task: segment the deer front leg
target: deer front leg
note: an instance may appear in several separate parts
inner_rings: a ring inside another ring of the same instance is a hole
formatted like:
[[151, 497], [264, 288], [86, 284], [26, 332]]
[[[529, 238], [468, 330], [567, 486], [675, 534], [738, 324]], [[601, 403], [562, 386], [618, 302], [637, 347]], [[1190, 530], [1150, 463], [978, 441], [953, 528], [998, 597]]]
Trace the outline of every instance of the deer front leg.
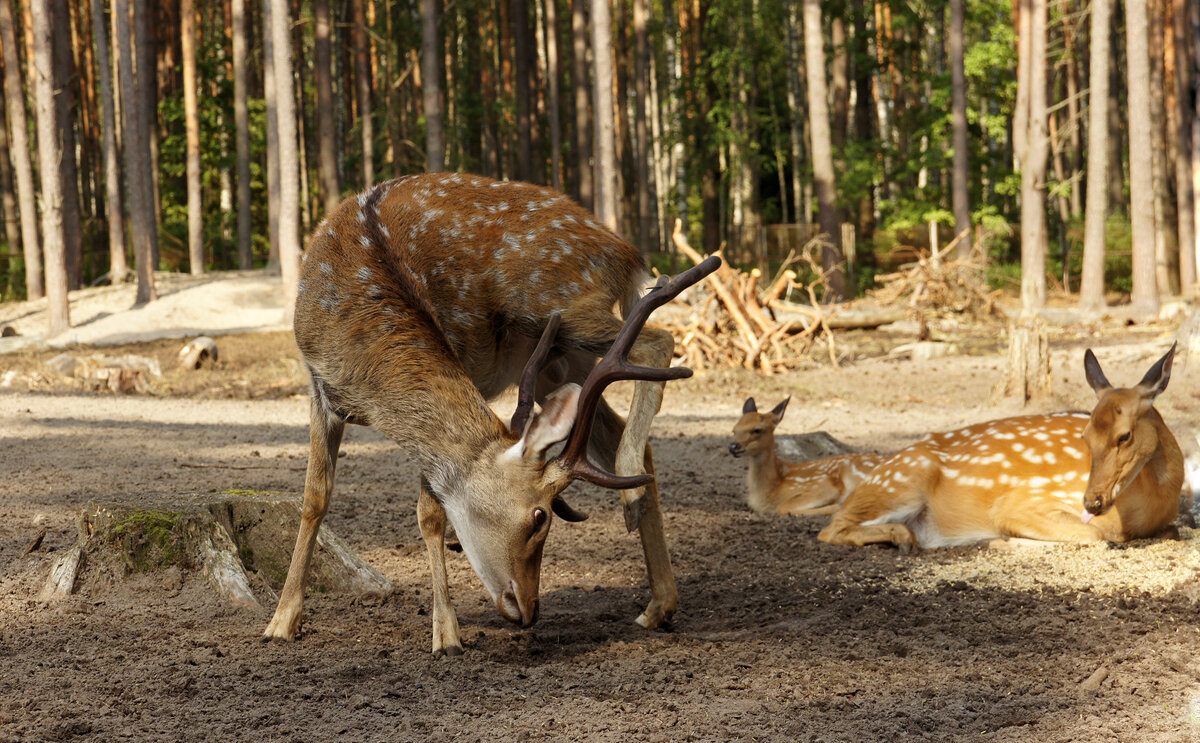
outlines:
[[860, 486], [849, 497], [834, 515], [829, 524], [819, 532], [818, 539], [823, 542], [856, 546], [880, 543], [890, 543], [900, 548], [902, 552], [911, 552], [919, 546], [911, 529], [902, 522], [907, 517], [920, 511], [925, 501], [920, 490], [915, 488], [900, 490], [893, 487], [889, 490], [882, 486], [868, 483]]
[[[994, 520], [997, 528], [1005, 536], [1053, 542], [1084, 544], [1104, 541], [1104, 537], [1097, 525], [1082, 522], [1081, 515], [1054, 506], [1055, 500], [1051, 493], [1038, 491], [1021, 491], [1005, 497], [996, 509]], [[1035, 505], [1034, 497], [1042, 496], [1044, 507], [1040, 508]]]
[[417, 507], [419, 528], [427, 549], [431, 569], [433, 592], [432, 625], [432, 651], [435, 656], [449, 655], [454, 656], [462, 654], [463, 650], [455, 611], [450, 599], [445, 561], [444, 542], [446, 519], [445, 511], [430, 493], [427, 481], [423, 478]]
[[306, 579], [320, 524], [328, 511], [330, 496], [333, 488], [336, 463], [345, 424], [342, 420], [326, 412], [314, 398], [311, 405], [310, 424], [310, 453], [306, 475], [302, 512], [297, 539], [288, 573], [275, 613], [264, 633], [264, 639], [294, 640], [301, 622]]
[[[657, 628], [669, 620], [677, 608], [678, 594], [664, 532], [658, 489], [656, 480], [644, 487], [620, 492], [627, 528], [631, 530], [637, 527], [645, 558], [651, 594], [650, 602], [635, 622], [646, 628]], [[617, 447], [615, 472], [620, 475], [654, 474], [653, 456], [648, 442], [651, 424], [662, 403], [664, 383], [639, 381], [635, 385], [629, 414]], [[646, 327], [631, 350], [630, 359], [636, 364], [664, 368], [669, 366], [673, 349], [673, 338], [667, 331]]]

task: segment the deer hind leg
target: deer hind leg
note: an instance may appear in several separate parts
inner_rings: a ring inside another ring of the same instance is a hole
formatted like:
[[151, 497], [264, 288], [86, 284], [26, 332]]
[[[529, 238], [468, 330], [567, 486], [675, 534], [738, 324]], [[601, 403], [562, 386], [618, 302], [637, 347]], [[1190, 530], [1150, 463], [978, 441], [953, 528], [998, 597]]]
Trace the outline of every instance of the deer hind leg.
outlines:
[[264, 633], [264, 638], [293, 640], [301, 623], [306, 579], [320, 524], [327, 512], [334, 481], [336, 462], [346, 422], [327, 410], [314, 395], [311, 407], [310, 436], [310, 450], [299, 531], [290, 566], [276, 610]]
[[463, 651], [456, 614], [450, 599], [444, 551], [446, 519], [445, 511], [432, 495], [428, 482], [422, 477], [421, 489], [417, 508], [419, 527], [427, 549], [431, 569], [433, 592], [432, 625], [432, 652], [435, 656], [448, 655], [460, 655]]
[[917, 488], [898, 489], [893, 485], [866, 483], [854, 491], [834, 515], [830, 523], [818, 535], [818, 539], [827, 543], [857, 546], [880, 543], [894, 544], [904, 552], [912, 551], [919, 546], [912, 530], [903, 521], [924, 509], [924, 498]]

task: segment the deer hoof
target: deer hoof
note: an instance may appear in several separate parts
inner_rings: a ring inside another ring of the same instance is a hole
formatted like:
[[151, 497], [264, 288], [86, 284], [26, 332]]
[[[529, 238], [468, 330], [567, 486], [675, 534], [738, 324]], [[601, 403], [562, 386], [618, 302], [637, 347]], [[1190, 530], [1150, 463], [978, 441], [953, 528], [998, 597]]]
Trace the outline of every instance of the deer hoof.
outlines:
[[445, 657], [450, 657], [461, 656], [464, 651], [461, 645], [455, 644], [436, 649], [433, 652], [434, 657], [438, 658]]

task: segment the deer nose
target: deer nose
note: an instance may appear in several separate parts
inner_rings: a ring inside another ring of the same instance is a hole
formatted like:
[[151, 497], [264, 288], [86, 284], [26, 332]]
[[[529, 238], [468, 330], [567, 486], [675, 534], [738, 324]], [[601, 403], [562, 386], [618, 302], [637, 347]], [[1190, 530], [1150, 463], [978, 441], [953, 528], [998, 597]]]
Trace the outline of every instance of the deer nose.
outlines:
[[729, 444], [728, 449], [732, 456], [736, 457], [740, 457], [744, 453], [744, 449], [739, 443], [735, 442]]
[[523, 605], [519, 598], [515, 581], [510, 580], [508, 589], [503, 593], [497, 605], [498, 612], [507, 620], [525, 629], [536, 623], [539, 612], [539, 599], [535, 596], [531, 601]]
[[1101, 515], [1104, 509], [1104, 504], [1102, 499], [1091, 499], [1085, 501], [1085, 507], [1087, 511], [1094, 515]]

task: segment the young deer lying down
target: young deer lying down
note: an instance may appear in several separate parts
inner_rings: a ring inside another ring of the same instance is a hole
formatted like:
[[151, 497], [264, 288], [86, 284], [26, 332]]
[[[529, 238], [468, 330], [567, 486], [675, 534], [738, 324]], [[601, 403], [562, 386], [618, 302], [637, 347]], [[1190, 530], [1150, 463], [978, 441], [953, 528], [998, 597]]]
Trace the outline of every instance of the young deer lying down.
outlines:
[[1024, 416], [994, 421], [928, 437], [900, 451], [878, 466], [847, 500], [818, 537], [825, 542], [854, 545], [891, 542], [905, 550], [967, 544], [999, 537], [1082, 543], [1102, 541], [1121, 542], [1162, 533], [1177, 516], [1183, 477], [1183, 456], [1175, 439], [1152, 404], [1168, 383], [1175, 346], [1132, 388], [1113, 389], [1090, 349], [1085, 353], [1085, 377], [1100, 399], [1091, 414], [1075, 413]]
[[823, 515], [833, 513], [874, 467], [887, 457], [879, 454], [846, 454], [793, 463], [783, 461], [776, 455], [774, 431], [783, 416], [790, 397], [767, 413], [758, 413], [754, 398], [747, 398], [743, 408], [743, 415], [733, 428], [734, 440], [729, 446], [730, 453], [736, 458], [748, 455], [750, 459], [747, 478], [747, 503], [755, 512], [801, 515]]

